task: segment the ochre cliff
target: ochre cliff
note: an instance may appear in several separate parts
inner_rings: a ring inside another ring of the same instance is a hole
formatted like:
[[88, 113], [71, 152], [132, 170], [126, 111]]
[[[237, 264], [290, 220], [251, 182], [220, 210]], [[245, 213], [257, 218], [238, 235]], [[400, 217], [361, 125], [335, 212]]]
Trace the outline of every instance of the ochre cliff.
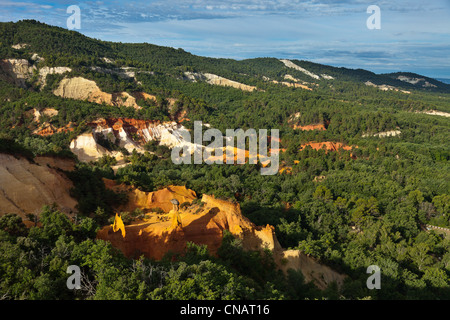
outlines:
[[326, 129], [324, 124], [322, 123], [318, 123], [320, 124], [314, 124], [302, 126], [293, 124], [292, 127], [294, 130], [298, 130], [307, 131], [314, 130], [325, 131]]
[[66, 132], [70, 132], [75, 130], [75, 124], [71, 122], [66, 125], [66, 126], [58, 128], [47, 122], [45, 122], [41, 124], [40, 123], [39, 127], [34, 130], [33, 133], [34, 134], [42, 136], [50, 136], [56, 133]]
[[[228, 230], [234, 235], [242, 239], [244, 248], [250, 250], [258, 250], [262, 248], [275, 249], [281, 249], [275, 236], [273, 227], [269, 226], [263, 227], [257, 227], [242, 215], [238, 204], [216, 199], [212, 196], [203, 195], [201, 205], [196, 204], [181, 208], [177, 211], [171, 210], [164, 214], [149, 213], [144, 220], [125, 226], [125, 237], [119, 232], [114, 232], [113, 226], [106, 226], [99, 231], [97, 237], [109, 241], [123, 252], [127, 257], [137, 257], [142, 254], [148, 258], [160, 259], [169, 251], [177, 253], [183, 252], [187, 242], [207, 245], [210, 253], [214, 255], [221, 244], [224, 230]], [[171, 191], [176, 187], [171, 187], [159, 193], [148, 194], [146, 201], [154, 203], [162, 208], [167, 201], [173, 207], [170, 201], [172, 194], [175, 198], [178, 193]], [[185, 191], [194, 192], [183, 187], [178, 187]]]
[[117, 208], [118, 210], [123, 212], [126, 211], [130, 212], [138, 208], [145, 212], [154, 209], [159, 208], [167, 213], [174, 207], [170, 200], [175, 199], [181, 204], [187, 202], [191, 203], [197, 197], [195, 192], [183, 186], [169, 186], [160, 190], [151, 192], [145, 192], [135, 188], [122, 184], [116, 184], [115, 181], [109, 179], [103, 178], [104, 183], [107, 188], [119, 193], [126, 193], [128, 199], [128, 203]]
[[35, 164], [26, 159], [7, 154], [0, 154], [0, 215], [8, 213], [15, 213], [24, 218], [27, 213], [40, 213], [42, 206], [56, 203], [61, 210], [66, 213], [74, 212], [77, 201], [70, 196], [70, 190], [73, 186], [71, 182], [59, 169], [72, 169], [74, 164], [72, 160], [57, 160], [46, 157], [41, 157], [35, 158]]
[[[130, 203], [127, 209], [140, 208], [144, 210], [157, 207], [163, 209], [164, 213], [147, 212], [144, 218], [122, 228], [120, 216], [116, 216], [115, 223], [104, 227], [97, 233], [97, 238], [112, 242], [113, 246], [119, 249], [128, 257], [137, 258], [142, 255], [158, 260], [168, 253], [181, 253], [185, 250], [187, 242], [192, 242], [199, 245], [207, 245], [209, 252], [214, 256], [221, 245], [224, 231], [227, 230], [236, 237], [242, 240], [244, 250], [261, 250], [266, 248], [272, 251], [275, 261], [281, 270], [286, 271], [290, 268], [301, 270], [305, 277], [306, 281], [313, 281], [319, 288], [324, 289], [333, 281], [341, 285], [345, 276], [338, 273], [328, 267], [321, 264], [297, 250], [284, 250], [280, 245], [276, 237], [274, 227], [269, 225], [263, 226], [257, 226], [241, 214], [240, 204], [218, 199], [213, 196], [203, 195], [200, 204], [191, 202], [196, 198], [195, 192], [184, 187], [171, 186], [158, 191], [145, 193], [129, 189]], [[106, 187], [118, 191], [123, 190], [124, 185], [117, 185], [111, 180], [105, 180]], [[180, 203], [189, 202], [176, 208], [169, 201], [174, 198]]]
[[301, 145], [301, 150], [309, 146], [315, 150], [319, 150], [323, 148], [328, 151], [337, 151], [342, 148], [344, 150], [350, 150], [353, 148], [352, 147], [339, 142], [332, 142], [326, 141], [328, 142], [309, 142], [305, 144]]

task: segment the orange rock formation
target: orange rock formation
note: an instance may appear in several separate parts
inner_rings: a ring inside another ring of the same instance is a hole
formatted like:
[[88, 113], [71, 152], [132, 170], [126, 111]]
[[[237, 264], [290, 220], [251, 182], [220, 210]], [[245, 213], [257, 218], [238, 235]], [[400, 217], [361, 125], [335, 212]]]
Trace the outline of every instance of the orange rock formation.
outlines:
[[146, 129], [149, 127], [155, 126], [161, 123], [159, 120], [141, 120], [129, 118], [109, 118], [107, 119], [101, 118], [91, 122], [87, 125], [93, 128], [99, 127], [103, 129], [110, 128], [117, 131], [121, 129], [125, 130], [129, 133], [135, 133], [142, 134], [142, 130]]
[[[281, 248], [277, 240], [272, 226], [258, 227], [242, 215], [239, 204], [217, 199], [212, 196], [203, 195], [202, 199], [203, 205], [192, 205], [179, 211], [170, 210], [168, 214], [159, 214], [153, 213], [147, 214], [145, 220], [125, 226], [125, 236], [118, 232], [119, 228], [114, 228], [110, 225], [103, 228], [98, 232], [97, 238], [110, 241], [113, 245], [118, 248], [128, 257], [138, 257], [142, 255], [150, 258], [161, 259], [168, 251], [179, 253], [183, 252], [187, 242], [207, 245], [210, 253], [214, 255], [221, 244], [224, 230], [228, 230], [234, 235], [242, 239], [244, 248], [248, 250], [257, 250], [264, 248], [280, 250]], [[167, 197], [163, 200], [169, 200], [171, 196]], [[162, 193], [158, 196], [164, 197]]]
[[35, 130], [34, 129], [33, 134], [36, 134], [42, 136], [48, 136], [52, 135], [56, 133], [66, 132], [70, 132], [74, 131], [74, 123], [70, 122], [70, 123], [63, 127], [59, 128], [54, 127], [52, 124], [48, 123], [44, 123]]
[[312, 124], [310, 125], [302, 126], [298, 125], [294, 125], [291, 127], [295, 130], [300, 130], [304, 131], [317, 130], [322, 131], [326, 130], [325, 125], [323, 124]]
[[169, 186], [160, 190], [152, 192], [145, 192], [123, 184], [118, 185], [112, 180], [104, 178], [103, 180], [106, 187], [116, 192], [125, 192], [129, 199], [127, 204], [116, 209], [122, 211], [126, 211], [130, 212], [138, 208], [144, 211], [149, 211], [152, 209], [159, 208], [167, 213], [173, 208], [173, 204], [169, 201], [176, 198], [180, 204], [187, 202], [191, 203], [197, 197], [195, 192], [183, 186]]
[[[283, 250], [276, 237], [273, 225], [257, 226], [241, 214], [240, 204], [218, 199], [213, 196], [203, 195], [200, 204], [192, 204], [188, 206], [183, 206], [177, 211], [169, 209], [163, 205], [169, 202], [175, 196], [181, 204], [184, 199], [180, 196], [180, 192], [186, 194], [191, 198], [195, 198], [195, 192], [184, 187], [172, 186], [159, 191], [147, 193], [143, 202], [144, 208], [154, 205], [165, 209], [166, 214], [147, 213], [144, 219], [125, 226], [123, 230], [119, 228], [121, 220], [117, 215], [114, 225], [104, 226], [97, 234], [97, 238], [112, 242], [113, 246], [119, 249], [128, 257], [137, 258], [142, 255], [158, 260], [169, 252], [178, 253], [184, 252], [187, 242], [191, 242], [201, 245], [207, 245], [209, 252], [214, 256], [221, 245], [224, 231], [227, 230], [236, 237], [241, 239], [244, 250], [259, 250], [266, 248], [272, 251], [276, 262], [280, 269], [285, 272], [290, 268], [301, 270], [307, 281], [313, 281], [319, 288], [325, 289], [332, 281], [342, 285], [344, 276], [297, 250]], [[108, 188], [123, 188], [122, 184], [117, 186], [112, 180], [104, 180]]]
[[[308, 146], [316, 150], [320, 150], [324, 148], [325, 148], [326, 152], [331, 151], [337, 152], [339, 149], [346, 150], [352, 150], [353, 147], [358, 148], [358, 146], [349, 146], [339, 142], [332, 142], [326, 141], [328, 142], [311, 142], [301, 145], [300, 151], [301, 150], [303, 150]], [[352, 152], [350, 155], [352, 159], [356, 159], [357, 158]]]
[[302, 150], [308, 146], [316, 150], [319, 150], [325, 147], [326, 151], [337, 151], [341, 148], [344, 150], [350, 150], [353, 148], [352, 147], [339, 142], [332, 142], [326, 141], [328, 142], [311, 142], [301, 145], [300, 151], [301, 150]]
[[115, 219], [112, 225], [112, 228], [113, 232], [116, 232], [120, 230], [121, 232], [122, 237], [125, 238], [126, 234], [125, 226], [123, 222], [123, 221], [120, 216], [116, 213]]

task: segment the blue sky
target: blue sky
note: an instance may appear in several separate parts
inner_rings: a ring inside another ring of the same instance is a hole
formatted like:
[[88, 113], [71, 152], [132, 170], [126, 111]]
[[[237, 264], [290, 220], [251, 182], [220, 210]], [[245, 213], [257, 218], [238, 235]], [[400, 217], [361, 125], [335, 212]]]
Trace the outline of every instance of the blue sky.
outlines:
[[[439, 78], [450, 78], [450, 0], [431, 0], [427, 1], [411, 0], [347, 0], [343, 1], [321, 0], [226, 0], [171, 0], [137, 1], [26, 1], [0, 0], [0, 21], [15, 21], [23, 19], [34, 19], [53, 25], [67, 28], [67, 6], [78, 5], [81, 10], [81, 27], [78, 31], [88, 36], [104, 40], [127, 42], [144, 42], [184, 49], [197, 55], [240, 59], [258, 57], [270, 57], [306, 60], [336, 66], [367, 69], [378, 73], [402, 71], [408, 71]], [[368, 5], [378, 5], [381, 10], [381, 30], [369, 30], [365, 24], [370, 15], [367, 11]]]

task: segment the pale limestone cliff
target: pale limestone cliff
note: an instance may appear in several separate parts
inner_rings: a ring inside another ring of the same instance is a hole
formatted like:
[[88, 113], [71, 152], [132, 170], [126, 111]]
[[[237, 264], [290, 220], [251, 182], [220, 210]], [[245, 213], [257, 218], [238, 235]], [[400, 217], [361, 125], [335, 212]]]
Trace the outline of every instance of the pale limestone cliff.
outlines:
[[[5, 59], [0, 61], [0, 67], [3, 71], [9, 78], [9, 80], [17, 85], [22, 87], [26, 87], [26, 80], [30, 80], [35, 72], [38, 72], [38, 83], [43, 87], [46, 83], [46, 79], [48, 74], [61, 74], [72, 71], [72, 69], [67, 67], [45, 67], [37, 69], [35, 65], [30, 64], [27, 59]], [[43, 60], [44, 59], [35, 54], [30, 59], [36, 62]]]
[[366, 86], [370, 86], [375, 87], [383, 91], [389, 91], [391, 90], [396, 91], [400, 91], [400, 92], [409, 94], [412, 92], [404, 90], [400, 90], [397, 88], [393, 86], [387, 85], [386, 84], [378, 85], [375, 84], [370, 81], [366, 81], [365, 84]]
[[70, 146], [71, 151], [77, 156], [79, 160], [85, 162], [96, 161], [102, 157], [106, 155], [114, 157], [117, 160], [122, 160], [123, 156], [120, 152], [110, 151], [105, 148], [96, 142], [92, 133], [85, 133], [80, 135], [75, 139], [71, 141]]
[[422, 113], [430, 115], [435, 115], [447, 117], [450, 117], [450, 113], [439, 111], [433, 110], [429, 110], [427, 111], [419, 111], [417, 112]]
[[204, 73], [184, 72], [185, 76], [188, 80], [193, 81], [204, 81], [212, 85], [227, 86], [231, 87], [245, 91], [253, 91], [258, 89], [254, 86], [247, 85], [231, 80], [225, 78], [214, 74], [208, 73]]
[[287, 67], [292, 68], [301, 72], [315, 79], [319, 80], [320, 78], [321, 77], [317, 75], [297, 65], [291, 61], [286, 59], [281, 59], [283, 60], [279, 60]]
[[34, 71], [37, 70], [35, 66], [29, 64], [28, 60], [24, 59], [4, 59], [0, 61], [0, 67], [6, 75], [10, 81], [17, 85], [22, 87], [26, 87], [26, 81], [32, 77]]
[[281, 84], [285, 86], [297, 88], [300, 88], [312, 91], [312, 88], [311, 88], [306, 85], [299, 83], [293, 83], [284, 81], [280, 82], [275, 80], [272, 80], [272, 83], [279, 84]]
[[101, 92], [100, 88], [96, 85], [95, 81], [90, 80], [80, 77], [76, 77], [72, 78], [64, 78], [60, 83], [57, 89], [55, 89], [53, 93], [58, 96], [64, 97], [65, 98], [69, 98], [81, 100], [86, 100], [90, 98], [93, 92]]
[[11, 46], [14, 50], [15, 48], [16, 50], [25, 48], [29, 46], [29, 44], [23, 43], [19, 43]]
[[398, 80], [409, 83], [415, 85], [416, 85], [421, 82], [423, 82], [422, 87], [435, 87], [437, 86], [430, 83], [423, 78], [417, 78], [401, 75], [397, 77]]
[[[286, 80], [294, 81], [296, 83], [291, 83], [290, 82], [291, 86], [295, 84], [296, 85], [304, 85], [302, 86], [298, 86], [303, 88], [313, 90], [308, 87], [313, 85], [317, 86], [317, 84], [313, 83], [306, 82], [296, 78], [289, 74], [286, 74], [284, 77], [285, 81]], [[286, 82], [281, 82], [282, 84], [286, 84]], [[328, 75], [327, 79], [331, 79], [329, 77]], [[323, 74], [322, 76], [324, 76]]]
[[60, 83], [53, 93], [58, 96], [65, 98], [70, 98], [80, 100], [86, 100], [100, 104], [104, 103], [113, 106], [119, 106], [131, 107], [139, 109], [141, 107], [137, 105], [135, 98], [126, 92], [112, 93], [108, 93], [101, 91], [101, 90], [94, 81], [79, 77], [75, 77], [73, 78], [64, 78]]
[[[77, 201], [70, 196], [70, 190], [73, 186], [70, 180], [62, 173], [58, 169], [53, 167], [54, 163], [43, 158], [38, 159], [37, 163], [33, 163], [24, 158], [17, 158], [8, 154], [0, 154], [0, 215], [8, 213], [15, 213], [24, 218], [27, 213], [40, 213], [42, 206], [56, 203], [61, 210], [66, 213], [74, 212]], [[66, 169], [68, 164], [66, 160]]]
[[386, 131], [373, 134], [364, 134], [362, 135], [363, 139], [365, 137], [373, 136], [378, 137], [385, 137], [396, 136], [401, 134], [401, 131], [399, 130], [389, 130], [391, 131]]
[[45, 60], [45, 59], [41, 57], [36, 53], [34, 53], [31, 57], [30, 59], [36, 62], [37, 63]]
[[54, 116], [58, 115], [58, 110], [57, 110], [53, 108], [45, 108], [41, 110], [40, 111], [34, 108], [32, 109], [25, 114], [30, 115], [32, 115], [34, 121], [39, 123], [42, 116], [54, 117]]
[[331, 76], [326, 74], [321, 74], [321, 77], [327, 80], [332, 80], [335, 78]]
[[47, 75], [52, 74], [63, 74], [67, 72], [71, 72], [72, 70], [71, 68], [67, 67], [48, 67], [46, 66], [39, 69], [39, 81], [43, 87], [44, 86], [46, 85], [46, 81]]

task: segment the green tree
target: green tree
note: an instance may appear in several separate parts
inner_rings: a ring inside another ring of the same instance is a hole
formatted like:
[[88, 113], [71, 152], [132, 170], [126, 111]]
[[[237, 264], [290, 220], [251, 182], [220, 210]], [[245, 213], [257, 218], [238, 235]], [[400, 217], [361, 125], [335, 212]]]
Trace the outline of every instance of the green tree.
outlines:
[[9, 234], [17, 237], [18, 236], [25, 235], [27, 232], [26, 227], [22, 220], [17, 214], [11, 213], [10, 214], [6, 214], [1, 217], [0, 218], [0, 230], [3, 230], [9, 233]]

